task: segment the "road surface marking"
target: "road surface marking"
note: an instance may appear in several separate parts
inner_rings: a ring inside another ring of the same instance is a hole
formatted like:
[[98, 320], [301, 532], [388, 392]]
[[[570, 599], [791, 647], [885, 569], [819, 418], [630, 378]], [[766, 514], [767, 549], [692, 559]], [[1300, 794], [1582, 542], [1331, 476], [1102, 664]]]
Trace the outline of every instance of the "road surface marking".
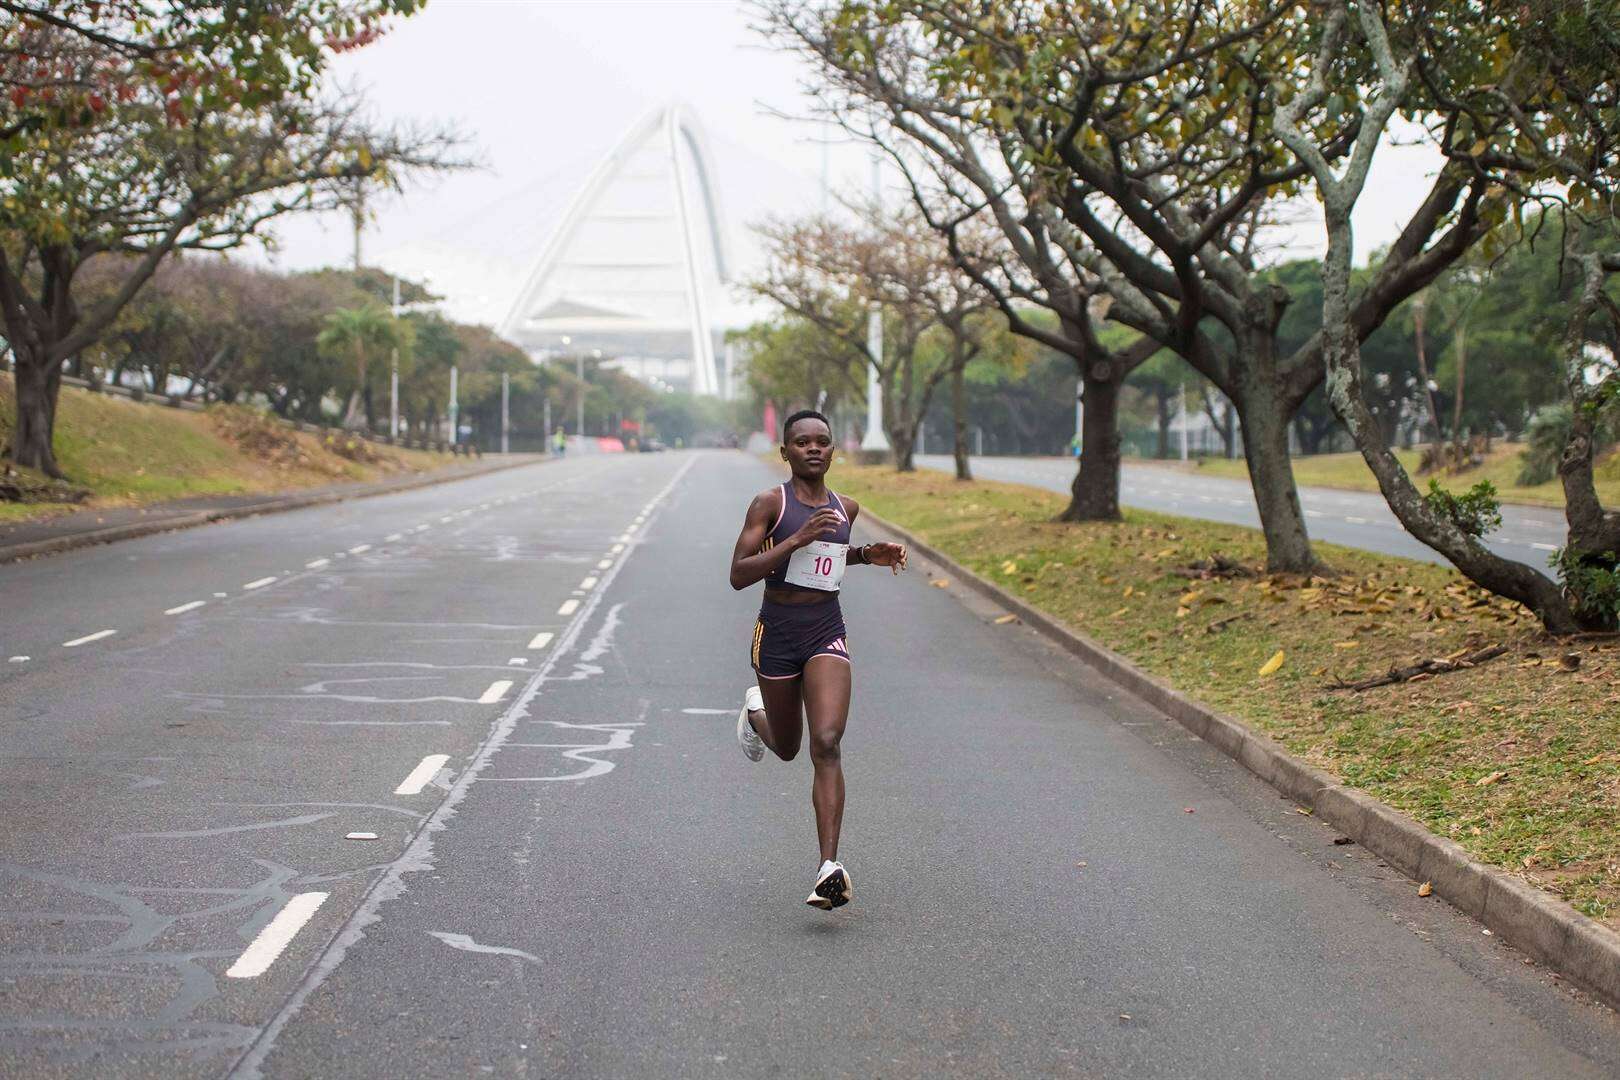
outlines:
[[373, 832], [355, 831], [346, 834], [344, 839], [355, 840], [375, 840], [379, 838], [377, 834]]
[[550, 643], [554, 636], [553, 632], [540, 632], [533, 637], [528, 644], [528, 648], [534, 650], [545, 648]]
[[559, 616], [565, 616], [572, 615], [579, 605], [578, 599], [570, 599], [563, 602], [558, 611]]
[[8, 658], [8, 662], [13, 663], [23, 663], [29, 661], [31, 657], [24, 655], [15, 655]]
[[594, 588], [598, 580], [597, 576], [588, 576], [581, 581], [579, 588], [586, 591]]
[[370, 544], [361, 544], [348, 549], [348, 553], [355, 555], [362, 554], [372, 549]]
[[190, 602], [165, 610], [164, 614], [171, 615], [179, 615], [196, 609], [206, 605], [206, 601], [199, 600]]
[[622, 549], [623, 544], [631, 539], [629, 532], [625, 532], [618, 537], [619, 544], [619, 548]]
[[254, 590], [269, 585], [278, 579], [274, 576], [268, 576], [242, 585], [244, 590]]
[[495, 680], [486, 690], [478, 700], [478, 704], [492, 704], [500, 701], [513, 685], [513, 680]]
[[598, 562], [597, 567], [598, 570], [605, 570], [611, 567], [613, 559], [608, 558], [604, 558]]
[[453, 521], [453, 515], [447, 515], [443, 516], [439, 519], [440, 523], [449, 523]]
[[1538, 542], [1531, 542], [1529, 546], [1535, 549], [1550, 552], [1556, 551], [1559, 549], [1554, 545]]
[[412, 795], [419, 794], [447, 763], [450, 755], [442, 754], [426, 756], [395, 790], [395, 795]]
[[615, 543], [610, 549], [610, 554], [616, 554], [621, 553], [624, 549], [624, 543]]
[[1324, 512], [1310, 509], [1305, 509], [1304, 513], [1306, 517], [1317, 518], [1321, 518], [1325, 516]]
[[681, 713], [691, 715], [733, 715], [736, 710], [726, 709], [698, 708], [682, 708]]
[[305, 566], [308, 569], [320, 569], [330, 564], [330, 559], [326, 558], [319, 558], [306, 563]]
[[92, 642], [114, 635], [117, 631], [113, 629], [106, 629], [78, 638], [63, 643], [63, 647], [72, 648]]
[[385, 537], [385, 542], [395, 542], [400, 540], [403, 538], [401, 533], [396, 532]]
[[328, 897], [327, 892], [308, 892], [295, 895], [260, 932], [254, 940], [226, 972], [228, 978], [253, 978], [264, 973]]
[[510, 666], [520, 666], [527, 665], [529, 659], [525, 657], [514, 657], [509, 659], [507, 663]]
[[1360, 525], [1368, 524], [1368, 520], [1365, 518], [1357, 516], [1346, 516], [1344, 520], [1348, 523]]
[[431, 524], [422, 524], [415, 527], [412, 531], [420, 533], [421, 532], [426, 531], [431, 528]]
[[225, 598], [228, 594], [224, 592], [214, 592], [213, 594], [214, 598]]

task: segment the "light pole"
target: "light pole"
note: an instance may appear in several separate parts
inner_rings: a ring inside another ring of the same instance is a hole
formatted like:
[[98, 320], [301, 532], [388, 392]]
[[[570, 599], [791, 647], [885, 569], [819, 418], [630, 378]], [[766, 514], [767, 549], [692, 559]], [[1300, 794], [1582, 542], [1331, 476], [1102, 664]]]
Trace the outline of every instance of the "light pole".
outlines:
[[509, 453], [509, 373], [502, 371], [501, 432], [501, 453], [504, 455]]
[[[390, 439], [398, 440], [399, 354], [397, 340], [391, 350], [390, 424]], [[400, 281], [396, 273], [393, 278], [392, 317], [397, 321], [400, 315]]]
[[[891, 448], [883, 428], [882, 389], [878, 373], [883, 354], [883, 331], [881, 305], [874, 302], [869, 311], [867, 333], [867, 345], [870, 356], [867, 384], [867, 415], [866, 430], [860, 445], [861, 449], [874, 454], [888, 452]], [[873, 213], [882, 215], [881, 179], [881, 162], [876, 149], [871, 156]]]

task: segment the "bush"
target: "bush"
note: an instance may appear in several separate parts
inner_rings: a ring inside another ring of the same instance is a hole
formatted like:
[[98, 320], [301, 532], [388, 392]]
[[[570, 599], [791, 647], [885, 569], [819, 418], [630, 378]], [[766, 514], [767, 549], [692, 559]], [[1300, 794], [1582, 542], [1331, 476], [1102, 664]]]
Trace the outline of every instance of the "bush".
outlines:
[[[1555, 479], [1572, 423], [1572, 405], [1566, 401], [1542, 406], [1532, 417], [1528, 426], [1526, 449], [1521, 453], [1521, 466], [1516, 482], [1521, 486], [1535, 486]], [[1600, 455], [1620, 438], [1620, 412], [1611, 401], [1599, 414], [1595, 427], [1594, 456]]]
[[1436, 514], [1446, 518], [1459, 529], [1475, 537], [1481, 537], [1501, 526], [1502, 522], [1496, 490], [1489, 480], [1481, 480], [1462, 495], [1455, 495], [1441, 486], [1439, 480], [1430, 480], [1430, 491], [1424, 497], [1425, 501]]

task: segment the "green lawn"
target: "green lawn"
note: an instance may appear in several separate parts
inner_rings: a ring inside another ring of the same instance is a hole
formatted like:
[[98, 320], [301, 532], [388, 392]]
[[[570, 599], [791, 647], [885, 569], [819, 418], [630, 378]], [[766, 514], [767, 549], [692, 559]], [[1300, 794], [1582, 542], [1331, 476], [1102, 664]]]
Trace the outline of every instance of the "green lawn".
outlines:
[[[1464, 491], [1483, 479], [1491, 480], [1504, 502], [1560, 507], [1564, 505], [1563, 491], [1559, 480], [1532, 487], [1519, 487], [1516, 482], [1520, 466], [1518, 444], [1504, 444], [1495, 448], [1480, 468], [1460, 474], [1438, 476], [1444, 486], [1454, 491]], [[1358, 452], [1294, 457], [1293, 464], [1296, 481], [1300, 485], [1369, 491], [1378, 491], [1376, 481]], [[1606, 506], [1620, 504], [1620, 454], [1613, 454], [1598, 464], [1596, 471], [1599, 496]], [[1242, 459], [1200, 458], [1194, 466], [1199, 473], [1248, 480], [1247, 467]], [[1399, 450], [1396, 455], [1410, 474], [1418, 467], [1418, 451]], [[1430, 478], [1414, 475], [1414, 482], [1424, 491]]]
[[[1263, 539], [1253, 530], [1130, 510], [1123, 522], [1065, 526], [1052, 520], [1065, 503], [1061, 495], [1017, 485], [957, 482], [942, 475], [840, 465], [834, 483], [880, 515], [904, 525], [964, 563], [1210, 705], [1267, 733], [1293, 752], [1453, 838], [1483, 860], [1508, 869], [1564, 896], [1587, 914], [1620, 926], [1620, 640], [1560, 643], [1546, 637], [1529, 613], [1479, 592], [1447, 568], [1322, 544], [1317, 549], [1339, 572], [1331, 580], [1263, 576]], [[1500, 642], [1509, 654], [1472, 669], [1357, 694], [1329, 689], [1336, 678], [1353, 681], [1428, 657], [1444, 657]], [[1173, 571], [1218, 552], [1254, 569], [1251, 577], [1191, 582]], [[1259, 672], [1280, 651], [1282, 666], [1270, 675]]]

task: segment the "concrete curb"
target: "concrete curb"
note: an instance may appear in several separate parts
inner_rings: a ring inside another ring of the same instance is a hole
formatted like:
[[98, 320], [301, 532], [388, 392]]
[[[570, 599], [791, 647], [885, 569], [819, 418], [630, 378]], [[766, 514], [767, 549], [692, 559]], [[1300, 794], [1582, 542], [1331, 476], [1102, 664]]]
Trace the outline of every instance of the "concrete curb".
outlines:
[[43, 540], [0, 547], [0, 564], [49, 555], [166, 532], [177, 531], [212, 523], [412, 490], [458, 480], [483, 476], [510, 469], [547, 463], [551, 458], [513, 462], [497, 462], [487, 466], [447, 474], [433, 473], [416, 476], [404, 482], [382, 482], [350, 490], [300, 494], [296, 493], [259, 503], [179, 515], [172, 517], [107, 527]]
[[1515, 946], [1597, 995], [1613, 1008], [1620, 1009], [1620, 936], [1574, 910], [1564, 901], [1502, 871], [1473, 860], [1459, 844], [1433, 834], [1417, 822], [1296, 757], [1265, 736], [1179, 692], [1120, 655], [1026, 603], [910, 533], [862, 507], [862, 521], [888, 532], [977, 592], [999, 604], [1111, 680], [1221, 750], [1257, 776], [1416, 881], [1430, 881], [1435, 892]]

